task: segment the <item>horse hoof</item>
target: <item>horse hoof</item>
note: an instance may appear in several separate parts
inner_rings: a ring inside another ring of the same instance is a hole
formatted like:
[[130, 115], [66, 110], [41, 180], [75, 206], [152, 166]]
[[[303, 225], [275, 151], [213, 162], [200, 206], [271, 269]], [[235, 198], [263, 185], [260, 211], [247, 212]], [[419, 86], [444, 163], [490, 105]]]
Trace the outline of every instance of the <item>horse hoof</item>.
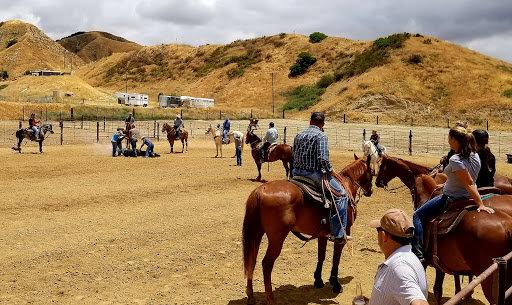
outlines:
[[325, 286], [323, 280], [319, 279], [317, 279], [316, 281], [315, 279], [314, 286], [316, 288], [323, 288]]
[[331, 285], [334, 293], [341, 293], [343, 292], [343, 288], [339, 282], [337, 278], [332, 278], [332, 276], [329, 280], [329, 282]]

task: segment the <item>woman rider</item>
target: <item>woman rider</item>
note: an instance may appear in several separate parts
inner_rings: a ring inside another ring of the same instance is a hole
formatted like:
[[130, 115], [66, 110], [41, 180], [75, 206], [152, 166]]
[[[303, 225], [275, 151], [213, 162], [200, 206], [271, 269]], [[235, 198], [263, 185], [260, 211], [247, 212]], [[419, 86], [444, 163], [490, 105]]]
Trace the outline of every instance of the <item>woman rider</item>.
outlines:
[[495, 213], [492, 208], [484, 206], [475, 184], [476, 179], [480, 170], [480, 158], [476, 152], [474, 135], [467, 129], [461, 126], [456, 126], [449, 130], [448, 142], [451, 148], [456, 152], [450, 157], [448, 165], [443, 171], [447, 176], [447, 181], [443, 184], [437, 185], [436, 190], [442, 189], [442, 194], [428, 201], [413, 213], [413, 223], [415, 228], [413, 238], [411, 242], [413, 252], [417, 255], [420, 260], [424, 260], [423, 237], [423, 226], [446, 209], [449, 204], [457, 200], [472, 198], [477, 206], [478, 211], [484, 211], [490, 213]]
[[488, 146], [488, 142], [489, 136], [487, 131], [480, 129], [472, 131], [476, 141], [476, 147], [481, 163], [481, 168], [478, 175], [476, 182], [477, 187], [494, 187], [494, 177], [496, 170], [495, 166], [496, 162], [495, 157]]

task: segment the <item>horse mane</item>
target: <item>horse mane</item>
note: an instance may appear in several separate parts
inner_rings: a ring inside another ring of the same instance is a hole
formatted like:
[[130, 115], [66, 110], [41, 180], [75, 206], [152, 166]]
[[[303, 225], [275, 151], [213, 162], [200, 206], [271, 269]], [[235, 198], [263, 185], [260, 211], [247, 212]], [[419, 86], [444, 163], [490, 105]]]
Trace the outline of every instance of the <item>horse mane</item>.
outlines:
[[415, 175], [418, 174], [428, 174], [432, 169], [432, 168], [425, 166], [420, 165], [416, 163], [414, 163], [410, 161], [398, 158], [392, 158], [395, 159], [399, 162], [401, 162], [403, 163], [410, 168], [410, 169]]
[[340, 173], [348, 176], [348, 173], [350, 173], [354, 174], [358, 176], [362, 174], [364, 174], [363, 173], [365, 169], [360, 165], [366, 164], [365, 160], [363, 159], [359, 159], [352, 162], [343, 168]]

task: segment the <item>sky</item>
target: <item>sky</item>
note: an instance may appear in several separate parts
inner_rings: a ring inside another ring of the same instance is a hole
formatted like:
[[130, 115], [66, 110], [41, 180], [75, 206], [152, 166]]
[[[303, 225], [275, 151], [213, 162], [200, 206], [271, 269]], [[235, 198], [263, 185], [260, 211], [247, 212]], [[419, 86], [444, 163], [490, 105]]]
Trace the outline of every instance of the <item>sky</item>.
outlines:
[[53, 39], [59, 39], [79, 31], [104, 31], [146, 46], [173, 43], [188, 44], [194, 46], [209, 44], [226, 44], [239, 39], [247, 39], [284, 33], [294, 33], [308, 35], [314, 32], [321, 32], [327, 35], [357, 40], [372, 40], [395, 33], [405, 32], [424, 34], [453, 42], [489, 56], [512, 63], [512, 0], [415, 0], [360, 0], [356, 1], [330, 0], [156, 0], [0, 0], [0, 21], [19, 20], [35, 25]]

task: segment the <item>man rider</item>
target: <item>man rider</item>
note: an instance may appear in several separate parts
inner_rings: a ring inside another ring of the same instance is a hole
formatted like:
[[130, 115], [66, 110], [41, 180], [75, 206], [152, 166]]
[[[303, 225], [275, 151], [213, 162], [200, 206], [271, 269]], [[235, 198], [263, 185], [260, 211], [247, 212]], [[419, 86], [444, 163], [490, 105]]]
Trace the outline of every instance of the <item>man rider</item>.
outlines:
[[227, 142], [227, 134], [230, 130], [230, 122], [228, 117], [226, 115], [223, 125], [223, 143], [226, 144]]
[[134, 115], [130, 112], [128, 116], [125, 120], [125, 125], [131, 124], [132, 126], [134, 123], [134, 117], [131, 115]]
[[269, 146], [277, 142], [277, 138], [279, 137], [277, 129], [274, 128], [274, 124], [275, 123], [271, 122], [269, 124], [269, 128], [266, 133], [263, 139], [264, 144], [262, 146], [260, 150], [260, 159], [263, 164], [264, 161], [265, 153]]
[[29, 128], [33, 130], [34, 131], [35, 141], [39, 142], [39, 131], [38, 126], [37, 124], [41, 121], [36, 121], [35, 119], [35, 115], [36, 114], [32, 113], [29, 120]]
[[316, 182], [319, 189], [322, 185], [322, 176], [326, 175], [331, 188], [337, 192], [333, 193], [336, 208], [334, 210], [339, 213], [334, 212], [331, 218], [331, 236], [329, 240], [342, 244], [351, 239], [351, 236], [345, 236], [347, 219], [348, 195], [340, 185], [333, 177], [335, 173], [329, 161], [329, 153], [328, 140], [326, 135], [323, 131], [325, 117], [322, 112], [312, 112], [310, 122], [310, 126], [296, 135], [293, 146], [294, 167], [293, 172], [293, 176], [300, 176], [308, 178]]
[[177, 113], [176, 118], [174, 121], [175, 137], [175, 138], [179, 138], [180, 130], [182, 126], [184, 126], [183, 122], [180, 116], [180, 114], [178, 114]]

